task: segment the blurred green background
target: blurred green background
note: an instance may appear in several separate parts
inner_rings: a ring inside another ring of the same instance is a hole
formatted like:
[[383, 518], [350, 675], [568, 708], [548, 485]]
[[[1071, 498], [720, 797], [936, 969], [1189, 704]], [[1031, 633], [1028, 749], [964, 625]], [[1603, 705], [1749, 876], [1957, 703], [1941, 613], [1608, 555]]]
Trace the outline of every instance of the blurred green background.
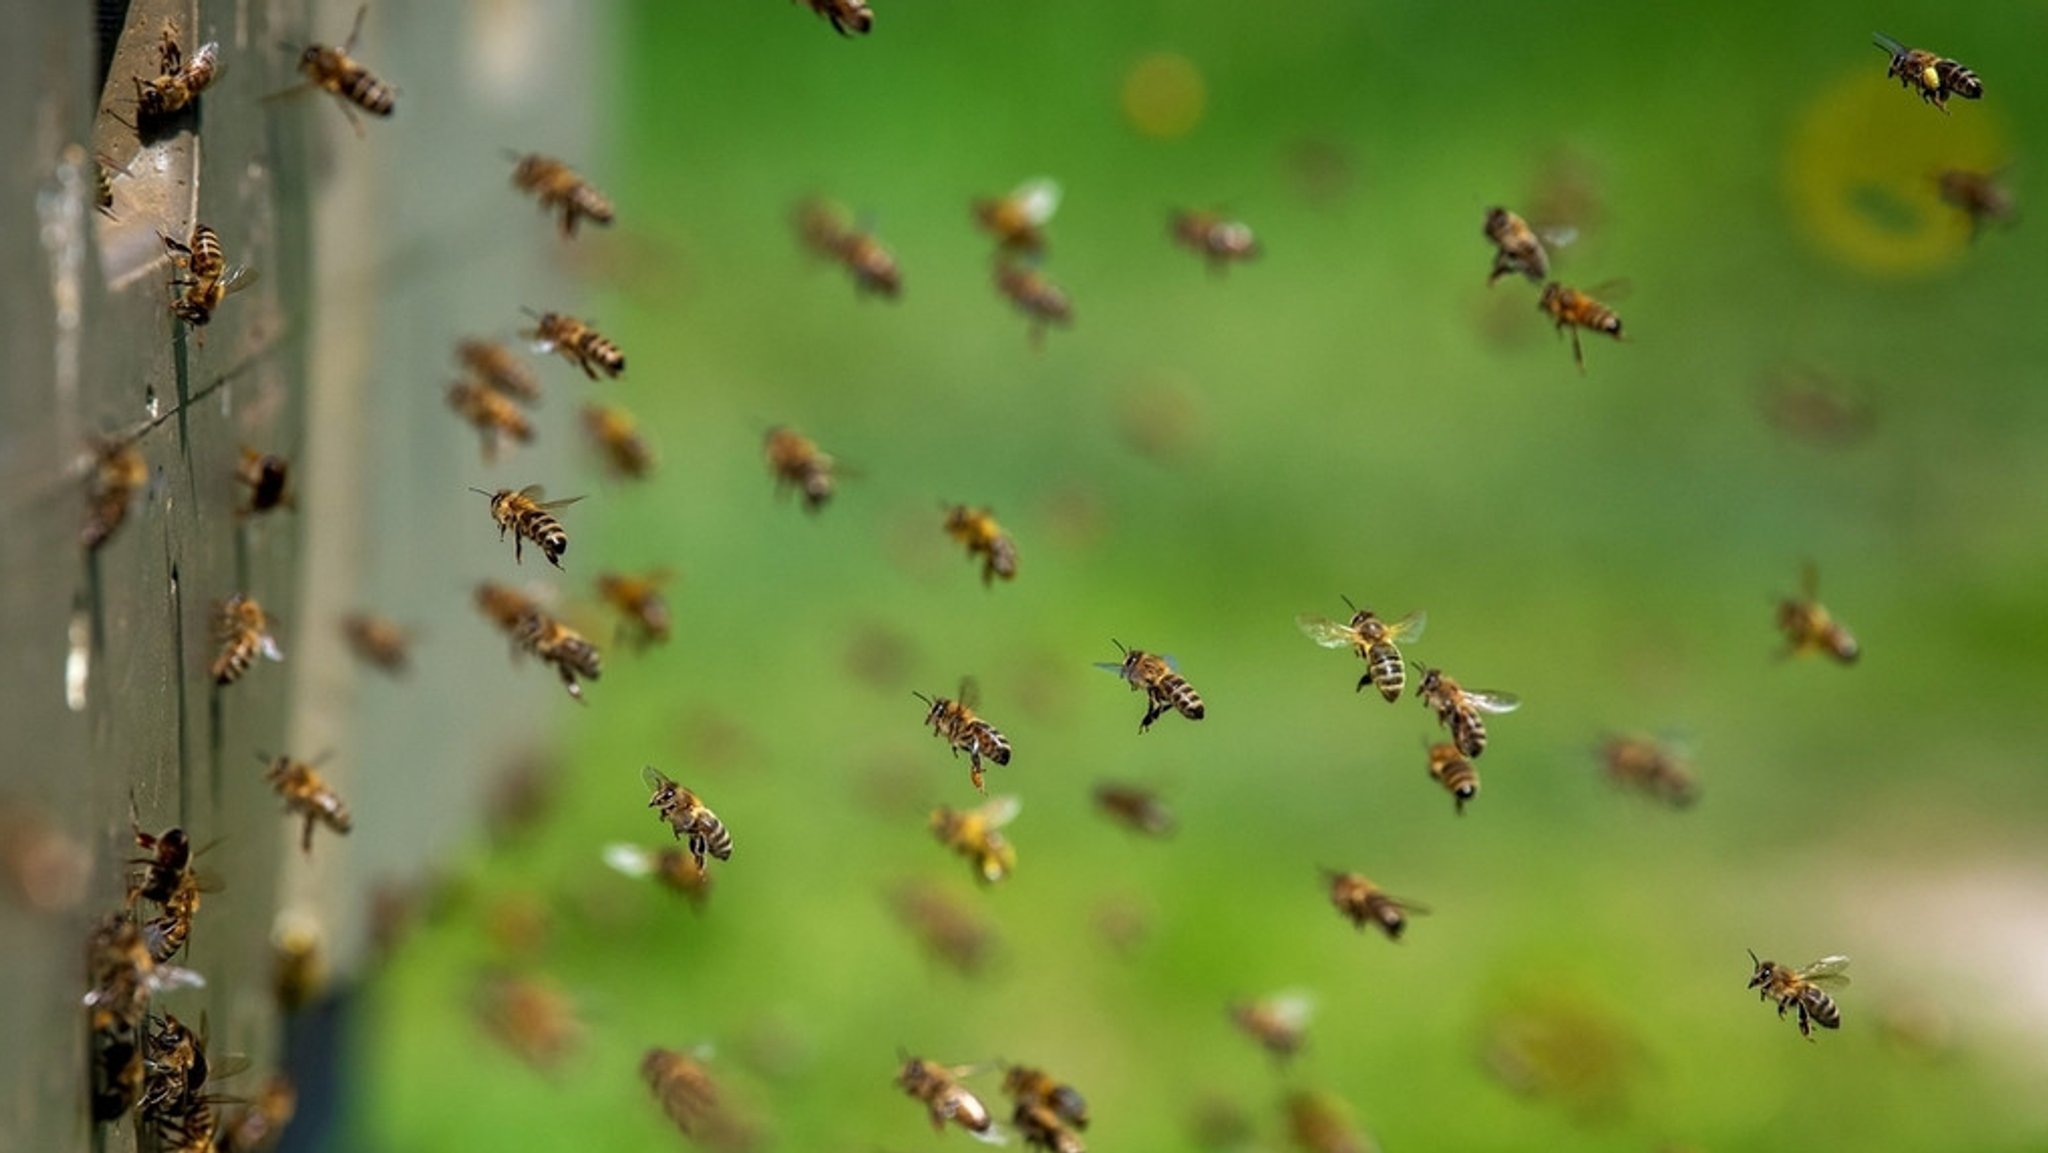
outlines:
[[[1038, 1062], [1088, 1094], [1095, 1150], [1190, 1147], [1192, 1110], [1215, 1097], [1247, 1110], [1259, 1149], [1287, 1144], [1276, 1102], [1295, 1086], [1336, 1092], [1385, 1149], [2039, 1149], [2048, 1146], [2048, 881], [2040, 699], [2048, 629], [2042, 232], [2029, 223], [1978, 237], [1932, 191], [1940, 167], [2002, 165], [2024, 201], [2043, 136], [2043, 5], [1630, 5], [878, 1], [874, 34], [845, 42], [799, 6], [637, 3], [616, 33], [612, 164], [587, 166], [620, 204], [616, 235], [593, 237], [604, 327], [631, 355], [629, 379], [599, 386], [641, 416], [664, 460], [643, 488], [591, 485], [572, 572], [673, 565], [674, 642], [640, 657], [615, 649], [586, 710], [561, 705], [559, 804], [536, 830], [462, 860], [441, 915], [407, 940], [367, 991], [355, 1137], [390, 1150], [677, 1145], [635, 1070], [645, 1047], [715, 1045], [713, 1068], [780, 1149], [915, 1149], [937, 1140], [891, 1082], [899, 1046], [939, 1060]], [[1339, 593], [1385, 612], [1430, 611], [1415, 658], [1527, 702], [1492, 725], [1481, 794], [1461, 819], [1423, 770], [1426, 710], [1352, 693], [1361, 665], [1303, 640], [1295, 613], [1342, 613]], [[976, 799], [909, 692], [947, 693], [970, 672], [1017, 753], [990, 788], [1022, 797], [1016, 877], [983, 891], [924, 828], [929, 808]], [[1557, 206], [1581, 235], [1553, 259], [1568, 284], [1627, 278], [1626, 344], [1588, 336], [1584, 377], [1519, 279], [1486, 288], [1485, 208]], [[1065, 187], [1045, 271], [1072, 295], [1078, 321], [1036, 352], [1000, 297], [967, 202], [1043, 174]], [[706, 910], [602, 865], [606, 842], [667, 843], [638, 779], [650, 762], [699, 791], [737, 838]], [[507, 964], [562, 985], [588, 1025], [583, 1052], [546, 1077], [490, 1044], [473, 1017], [480, 973]], [[1586, 1094], [1519, 1095], [1488, 1071], [1489, 1037], [1528, 1015], [1627, 1038]], [[905, 269], [901, 301], [858, 300], [843, 273], [799, 251], [788, 214], [804, 193], [830, 195], [870, 221]], [[1702, 803], [1674, 813], [1607, 787], [1589, 750], [1609, 730], [1681, 731], [1696, 752]], [[1745, 990], [1748, 948], [1789, 963], [1852, 955], [1843, 1029], [1809, 1044]], [[896, 884], [935, 883], [995, 926], [1001, 954], [978, 978], [929, 960], [888, 905]], [[1860, 666], [1778, 660], [1771, 610], [1812, 558], [1825, 600], [1864, 642]], [[777, 422], [801, 428], [856, 473], [818, 518], [773, 499], [758, 441]], [[1142, 700], [1088, 664], [1116, 658], [1111, 639], [1175, 654], [1210, 712], [1134, 735]], [[1849, 446], [1816, 445], [1766, 420], [1767, 399], [1804, 369], [1869, 404], [1873, 425]], [[1887, 79], [1872, 27], [1963, 59], [1987, 92], [1945, 118]], [[1355, 932], [1329, 908], [1315, 868], [1353, 868], [1432, 908], [1399, 945]], [[1226, 1003], [1288, 987], [1319, 999], [1304, 1056], [1282, 1071], [1225, 1020]], [[1139, 132], [1123, 104], [1133, 68], [1162, 52], [1193, 66], [1203, 100], [1184, 134]], [[1219, 206], [1257, 229], [1265, 259], [1218, 278], [1166, 238], [1167, 211]], [[1020, 578], [991, 591], [937, 527], [940, 501], [991, 504], [1020, 546]], [[1142, 842], [1091, 810], [1102, 778], [1160, 788], [1183, 822], [1174, 840]], [[512, 947], [505, 928], [540, 911], [547, 931]], [[1113, 948], [1104, 914], [1137, 924], [1137, 943]]]

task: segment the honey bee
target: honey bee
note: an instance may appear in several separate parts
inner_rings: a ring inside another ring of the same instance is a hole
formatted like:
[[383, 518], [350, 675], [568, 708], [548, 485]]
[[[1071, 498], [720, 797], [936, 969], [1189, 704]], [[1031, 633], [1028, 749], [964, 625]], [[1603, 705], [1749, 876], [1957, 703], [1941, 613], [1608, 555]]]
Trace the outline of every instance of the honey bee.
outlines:
[[690, 790], [681, 786], [650, 765], [643, 768], [642, 781], [653, 791], [648, 807], [657, 809], [659, 817], [670, 826], [676, 839], [686, 839], [698, 869], [703, 870], [706, 854], [722, 861], [729, 860], [733, 851], [732, 837], [720, 819]]
[[1045, 331], [1050, 324], [1068, 328], [1072, 323], [1072, 308], [1068, 298], [1040, 269], [1002, 260], [997, 264], [994, 278], [997, 290], [1031, 321], [1029, 336], [1034, 348], [1042, 346]]
[[1356, 1128], [1343, 1102], [1325, 1093], [1301, 1090], [1289, 1094], [1285, 1104], [1291, 1137], [1307, 1153], [1377, 1153], [1377, 1146]]
[[1016, 851], [1000, 831], [1018, 815], [1022, 805], [1014, 796], [999, 796], [973, 809], [959, 811], [943, 805], [933, 810], [929, 823], [934, 834], [941, 843], [972, 862], [977, 878], [984, 883], [1000, 882], [1013, 871], [1017, 860]]
[[1143, 690], [1148, 697], [1148, 706], [1139, 726], [1139, 733], [1146, 732], [1154, 722], [1170, 710], [1177, 711], [1189, 720], [1198, 721], [1205, 717], [1205, 706], [1200, 696], [1179, 673], [1173, 661], [1169, 658], [1135, 649], [1127, 649], [1113, 638], [1113, 642], [1125, 655], [1120, 663], [1097, 662], [1095, 667], [1115, 674], [1126, 680], [1134, 691]]
[[1907, 90], [1917, 89], [1922, 99], [1948, 115], [1947, 101], [1951, 95], [1974, 101], [1982, 96], [1982, 85], [1975, 73], [1953, 60], [1919, 49], [1910, 49], [1885, 35], [1873, 33], [1875, 45], [1890, 55], [1887, 78], [1897, 78]]
[[290, 489], [290, 461], [283, 456], [263, 453], [244, 447], [241, 451], [240, 462], [236, 472], [236, 480], [249, 490], [247, 505], [237, 508], [237, 515], [244, 518], [284, 508], [295, 508], [295, 498]]
[[1488, 209], [1484, 230], [1485, 237], [1495, 245], [1496, 250], [1488, 283], [1490, 287], [1504, 275], [1518, 273], [1539, 284], [1547, 280], [1549, 269], [1549, 260], [1538, 233], [1519, 215], [1501, 206]]
[[804, 0], [814, 13], [827, 19], [836, 31], [843, 36], [869, 33], [872, 23], [872, 13], [868, 0]]
[[913, 692], [913, 696], [925, 703], [928, 709], [925, 723], [940, 737], [947, 740], [955, 757], [962, 750], [969, 752], [971, 780], [978, 791], [985, 793], [983, 757], [998, 765], [1007, 765], [1011, 758], [1011, 747], [1002, 733], [974, 712], [980, 701], [978, 683], [971, 677], [963, 677], [956, 700], [929, 697]]
[[338, 835], [346, 835], [352, 829], [352, 820], [344, 803], [326, 783], [314, 766], [284, 755], [263, 759], [269, 766], [264, 777], [285, 802], [286, 813], [303, 816], [302, 853], [310, 854], [315, 827], [323, 824]]
[[1973, 242], [1987, 220], [2010, 224], [2017, 216], [2015, 201], [2010, 191], [1999, 179], [1997, 174], [1956, 169], [1939, 172], [1937, 179], [1941, 199], [1965, 213], [1969, 220]]
[[329, 92], [338, 98], [337, 106], [360, 139], [364, 135], [361, 123], [350, 106], [377, 117], [388, 117], [394, 112], [396, 91], [380, 80], [352, 56], [368, 8], [360, 7], [347, 41], [339, 48], [310, 43], [299, 55], [298, 70], [307, 77], [306, 82], [286, 92], [294, 92], [309, 86]]
[[1389, 896], [1361, 874], [1325, 869], [1324, 874], [1329, 886], [1331, 903], [1360, 930], [1370, 923], [1377, 925], [1390, 940], [1398, 941], [1406, 926], [1406, 916], [1427, 914], [1429, 909], [1414, 902]]
[[1768, 960], [1759, 960], [1752, 950], [1749, 955], [1755, 967], [1747, 987], [1760, 990], [1760, 1000], [1775, 1000], [1781, 1020], [1788, 1009], [1795, 1010], [1799, 1032], [1810, 1040], [1814, 1024], [1826, 1029], [1838, 1029], [1841, 1022], [1840, 1012], [1833, 999], [1821, 986], [1847, 986], [1850, 982], [1845, 972], [1850, 960], [1842, 955], [1827, 956], [1803, 969], [1793, 969]]
[[796, 217], [799, 237], [814, 253], [842, 264], [853, 277], [858, 293], [875, 293], [893, 300], [901, 294], [901, 273], [893, 254], [870, 232], [847, 223], [843, 212], [835, 206], [817, 199], [808, 199], [798, 206]]
[[581, 703], [583, 698], [579, 677], [593, 681], [601, 679], [602, 663], [599, 650], [579, 633], [546, 613], [536, 610], [521, 616], [512, 628], [514, 642], [519, 650], [530, 653], [545, 663], [554, 665], [570, 696]]
[[970, 977], [984, 970], [996, 947], [995, 934], [970, 911], [954, 901], [936, 887], [914, 884], [902, 886], [893, 896], [892, 903], [899, 918], [919, 939], [930, 954]]
[[98, 550], [124, 522], [136, 496], [148, 483], [148, 467], [145, 458], [132, 440], [100, 439], [92, 444], [93, 463], [87, 488], [88, 516], [80, 537], [81, 544], [88, 550]]
[[131, 825], [136, 846], [149, 855], [130, 859], [130, 864], [143, 866], [130, 872], [127, 901], [130, 906], [139, 897], [161, 905], [169, 901], [189, 872], [193, 853], [189, 836], [182, 828], [173, 827], [158, 835], [145, 833], [131, 816]]
[[1089, 1121], [1086, 1100], [1070, 1085], [1060, 1083], [1043, 1071], [1032, 1067], [1013, 1065], [1005, 1069], [1003, 1090], [1021, 1103], [1028, 1101], [1050, 1110], [1059, 1121], [1078, 1129], [1086, 1129]]
[[222, 645], [221, 651], [209, 668], [216, 685], [224, 686], [237, 682], [260, 656], [273, 661], [283, 661], [283, 654], [271, 633], [269, 618], [258, 602], [245, 594], [237, 593], [219, 607], [216, 618], [215, 632]]
[[1094, 798], [1098, 808], [1130, 829], [1155, 837], [1171, 836], [1177, 824], [1171, 812], [1154, 791], [1137, 785], [1104, 782], [1097, 785], [1094, 791]]
[[653, 877], [664, 886], [689, 899], [693, 906], [701, 909], [709, 897], [712, 879], [693, 853], [677, 847], [664, 847], [651, 851], [624, 842], [607, 845], [603, 855], [607, 864], [620, 873], [636, 878]]
[[1238, 1028], [1256, 1041], [1280, 1062], [1290, 1059], [1303, 1047], [1307, 1027], [1314, 1013], [1315, 1000], [1304, 991], [1290, 990], [1269, 997], [1235, 1003], [1229, 1007], [1229, 1017]]
[[1431, 744], [1428, 749], [1428, 766], [1430, 775], [1455, 797], [1455, 812], [1461, 816], [1466, 804], [1478, 794], [1480, 783], [1474, 764], [1451, 742]]
[[530, 485], [519, 490], [503, 489], [491, 492], [473, 487], [469, 490], [489, 497], [491, 515], [499, 527], [501, 542], [508, 530], [514, 533], [516, 564], [522, 561], [522, 541], [532, 539], [551, 565], [560, 568], [559, 557], [566, 552], [569, 542], [566, 532], [551, 512], [582, 500], [581, 496], [546, 502], [544, 490], [539, 485]]
[[541, 604], [523, 592], [494, 582], [480, 582], [475, 591], [475, 597], [479, 610], [495, 624], [507, 632], [516, 634], [522, 622], [530, 616], [543, 612]]
[[948, 508], [943, 523], [944, 531], [965, 546], [970, 557], [982, 556], [982, 581], [987, 586], [996, 576], [1006, 580], [1014, 579], [1017, 569], [1017, 554], [1014, 542], [995, 520], [989, 507], [971, 508], [965, 505], [953, 505]]
[[342, 634], [357, 658], [390, 675], [402, 677], [409, 669], [411, 637], [403, 627], [388, 618], [369, 614], [358, 613], [349, 615], [342, 620]]
[[1470, 758], [1479, 758], [1486, 746], [1488, 738], [1481, 713], [1505, 714], [1519, 708], [1521, 701], [1513, 694], [1494, 691], [1466, 690], [1439, 669], [1423, 668], [1417, 694], [1436, 714], [1440, 724], [1447, 727], [1459, 752]]
[[564, 237], [573, 237], [580, 219], [586, 218], [600, 225], [610, 225], [614, 217], [612, 203], [580, 174], [559, 160], [536, 153], [523, 154], [508, 153], [516, 163], [511, 182], [520, 191], [534, 194], [545, 211], [560, 211], [560, 228]]
[[1618, 340], [1622, 340], [1622, 322], [1612, 310], [1588, 294], [1553, 281], [1545, 285], [1539, 301], [1539, 310], [1553, 318], [1555, 328], [1559, 333], [1569, 332], [1576, 362], [1581, 373], [1585, 372], [1583, 352], [1578, 330], [1582, 328], [1607, 334]]
[[768, 430], [764, 440], [764, 455], [776, 482], [776, 493], [779, 498], [792, 488], [801, 493], [806, 511], [816, 513], [833, 496], [835, 481], [835, 462], [833, 457], [818, 450], [816, 443], [792, 429], [778, 426]]
[[296, 1091], [291, 1081], [282, 1075], [273, 1075], [264, 1085], [253, 1102], [241, 1110], [227, 1124], [221, 1134], [220, 1148], [223, 1153], [256, 1153], [275, 1145], [296, 1111]]
[[513, 400], [494, 388], [475, 380], [462, 380], [449, 384], [446, 394], [448, 406], [473, 427], [480, 435], [483, 459], [487, 463], [495, 462], [500, 441], [507, 438], [522, 444], [532, 443], [533, 427], [528, 417]]
[[1084, 1143], [1062, 1120], [1054, 1109], [1035, 1100], [1019, 1099], [1015, 1104], [1012, 1115], [1013, 1123], [1022, 1135], [1026, 1146], [1040, 1148], [1052, 1153], [1085, 1153]]
[[135, 1105], [143, 1092], [148, 1001], [153, 994], [181, 987], [201, 987], [206, 983], [199, 974], [179, 967], [159, 964], [152, 959], [141, 931], [127, 916], [116, 912], [97, 925], [88, 941], [86, 961], [91, 987], [80, 1002], [88, 1009], [92, 1057], [92, 1115], [96, 1121], [115, 1121]]
[[637, 479], [646, 477], [654, 467], [653, 453], [647, 441], [637, 429], [631, 416], [624, 409], [613, 405], [591, 404], [584, 407], [581, 414], [583, 426], [611, 475], [620, 478]]
[[975, 1071], [973, 1067], [946, 1067], [906, 1054], [895, 1083], [914, 1099], [924, 1103], [935, 1132], [942, 1132], [949, 1121], [977, 1138], [990, 1143], [1001, 1143], [1002, 1138], [988, 1109], [978, 1097], [958, 1082]]
[[1344, 597], [1353, 614], [1348, 624], [1341, 624], [1320, 615], [1306, 614], [1296, 616], [1297, 627], [1314, 642], [1326, 648], [1351, 648], [1367, 664], [1367, 672], [1357, 681], [1356, 692], [1372, 684], [1387, 702], [1399, 700], [1405, 684], [1405, 662], [1398, 645], [1419, 640], [1427, 624], [1426, 612], [1417, 610], [1393, 622], [1384, 621], [1370, 610], [1359, 610]]
[[658, 1047], [647, 1050], [640, 1071], [662, 1106], [665, 1113], [684, 1135], [702, 1143], [719, 1153], [744, 1153], [757, 1145], [760, 1139], [751, 1126], [732, 1112], [722, 1101], [722, 1094], [703, 1062], [695, 1056]]
[[110, 221], [118, 222], [120, 218], [114, 211], [115, 199], [113, 179], [116, 172], [128, 175], [127, 170], [101, 154], [95, 157], [93, 170], [94, 178], [94, 202], [96, 209]]
[[1061, 186], [1053, 179], [1040, 177], [1028, 180], [1003, 197], [976, 199], [972, 205], [973, 215], [982, 228], [993, 235], [1004, 252], [1036, 254], [1043, 252], [1046, 246], [1044, 227], [1057, 211], [1061, 198]]
[[273, 988], [280, 1009], [287, 1014], [295, 1012], [319, 997], [327, 984], [327, 970], [321, 947], [321, 937], [317, 921], [302, 911], [287, 908], [274, 919], [271, 935]]
[[504, 346], [490, 341], [470, 339], [459, 342], [456, 348], [456, 361], [464, 368], [495, 390], [524, 404], [534, 405], [542, 398], [540, 384], [531, 369]]
[[213, 313], [230, 294], [242, 290], [255, 282], [255, 273], [246, 266], [229, 267], [218, 234], [206, 224], [195, 224], [188, 242], [181, 242], [159, 231], [159, 236], [177, 273], [169, 282], [169, 286], [184, 291], [173, 298], [169, 309], [174, 316], [196, 328], [209, 324]]
[[628, 629], [628, 639], [641, 650], [651, 643], [666, 643], [670, 637], [671, 621], [668, 606], [658, 590], [672, 578], [672, 573], [664, 568], [636, 577], [607, 572], [599, 574], [596, 584], [598, 595], [621, 614]]
[[475, 1009], [482, 1027], [511, 1053], [530, 1066], [544, 1073], [553, 1071], [582, 1044], [584, 1028], [569, 997], [557, 987], [536, 977], [498, 973], [488, 976], [479, 983]]
[[1697, 789], [1692, 775], [1679, 754], [1646, 737], [1610, 735], [1604, 738], [1599, 749], [1599, 756], [1609, 778], [1614, 783], [1657, 798], [1677, 808], [1689, 807], [1697, 798]]
[[1860, 646], [1848, 629], [1833, 618], [1829, 612], [1817, 599], [1817, 567], [1808, 562], [1802, 569], [1801, 592], [1798, 597], [1781, 598], [1777, 611], [1777, 624], [1787, 641], [1787, 647], [1781, 654], [1781, 658], [1813, 651], [1824, 652], [1843, 665], [1855, 664], [1860, 655]]
[[160, 903], [161, 913], [143, 924], [144, 940], [153, 961], [160, 963], [167, 961], [186, 946], [200, 902], [201, 884], [196, 876], [187, 871], [179, 879], [167, 897]]
[[172, 1116], [183, 1110], [204, 1085], [210, 1074], [203, 1041], [174, 1015], [166, 1013], [156, 1021], [155, 1026], [147, 1035], [145, 1064], [148, 1075], [138, 1108], [146, 1119]]
[[175, 22], [167, 20], [161, 34], [159, 76], [146, 82], [141, 77], [131, 77], [136, 89], [136, 115], [139, 122], [144, 123], [170, 116], [190, 106], [217, 76], [219, 45], [215, 42], [206, 42], [189, 59], [185, 58], [178, 40]]
[[596, 381], [600, 370], [609, 378], [616, 379], [626, 370], [626, 359], [619, 347], [588, 325], [573, 317], [553, 311], [538, 313], [526, 308], [526, 313], [535, 319], [535, 326], [523, 334], [535, 342], [536, 352], [555, 351], [582, 370], [589, 379]]
[[1174, 240], [1206, 260], [1213, 273], [1225, 273], [1233, 262], [1247, 262], [1261, 255], [1261, 249], [1251, 229], [1241, 222], [1229, 220], [1214, 212], [1192, 210], [1175, 212], [1171, 219], [1170, 234]]

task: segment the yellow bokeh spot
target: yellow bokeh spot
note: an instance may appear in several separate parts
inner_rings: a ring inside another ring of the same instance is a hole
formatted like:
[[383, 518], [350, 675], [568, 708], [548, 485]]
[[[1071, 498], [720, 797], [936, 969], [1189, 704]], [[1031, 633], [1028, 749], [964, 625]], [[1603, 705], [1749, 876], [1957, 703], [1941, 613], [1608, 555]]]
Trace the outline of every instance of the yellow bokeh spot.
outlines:
[[1788, 141], [1783, 167], [1785, 188], [1798, 229], [1826, 255], [1862, 273], [1901, 278], [1928, 275], [1957, 260], [1968, 247], [1971, 233], [1968, 216], [1939, 199], [1937, 173], [1952, 168], [1991, 172], [2005, 162], [2008, 135], [1992, 111], [1973, 103], [1958, 102], [1952, 116], [1944, 116], [1895, 83], [1865, 71], [1846, 76], [1820, 91], [1801, 112]]
[[1126, 117], [1141, 134], [1167, 140], [1184, 136], [1198, 125], [1205, 111], [1206, 94], [1201, 72], [1185, 56], [1171, 52], [1157, 52], [1140, 58], [1126, 74], [1122, 91], [1122, 104]]

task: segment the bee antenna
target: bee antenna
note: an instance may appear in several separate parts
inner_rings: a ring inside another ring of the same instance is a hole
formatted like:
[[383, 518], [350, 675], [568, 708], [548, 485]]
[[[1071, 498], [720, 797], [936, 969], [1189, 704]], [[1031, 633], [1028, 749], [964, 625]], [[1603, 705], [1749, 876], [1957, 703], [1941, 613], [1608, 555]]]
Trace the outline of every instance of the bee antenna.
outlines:
[[542, 314], [526, 306], [521, 306], [520, 311], [529, 316], [538, 320]]
[[1112, 642], [1124, 655], [1128, 655], [1129, 650], [1118, 640], [1116, 638], [1112, 638]]
[[494, 497], [495, 494], [482, 489], [470, 486], [468, 490], [489, 497]]
[[912, 696], [924, 702], [928, 706], [933, 703], [931, 699], [923, 694], [913, 690]]
[[1347, 595], [1340, 594], [1340, 598], [1355, 614], [1358, 610], [1356, 606]]

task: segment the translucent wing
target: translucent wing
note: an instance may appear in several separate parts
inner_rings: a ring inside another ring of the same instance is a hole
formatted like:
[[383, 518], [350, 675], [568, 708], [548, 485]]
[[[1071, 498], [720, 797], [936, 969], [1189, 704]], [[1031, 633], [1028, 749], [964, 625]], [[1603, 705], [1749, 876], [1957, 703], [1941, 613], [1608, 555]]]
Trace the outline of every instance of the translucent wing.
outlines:
[[611, 843], [603, 849], [603, 858], [608, 866], [625, 875], [637, 878], [646, 877], [654, 871], [653, 856], [639, 846], [623, 843]]
[[265, 658], [275, 662], [280, 662], [285, 659], [282, 651], [274, 637], [266, 633], [261, 636], [259, 643], [259, 650]]
[[1873, 33], [1874, 42], [1877, 46], [1895, 56], [1905, 54], [1909, 50], [1897, 41], [1881, 33]]
[[[562, 508], [580, 501], [586, 497], [580, 494], [579, 496], [552, 501], [538, 502], [538, 507], [544, 510]], [[539, 492], [537, 487], [535, 491], [536, 500], [538, 501]]]
[[1388, 899], [1405, 913], [1412, 915], [1431, 915], [1431, 909], [1427, 906], [1416, 902], [1389, 896]]
[[1401, 643], [1417, 641], [1423, 634], [1427, 623], [1427, 615], [1425, 610], [1416, 610], [1387, 626], [1388, 639]]
[[258, 281], [260, 273], [255, 269], [246, 265], [240, 265], [229, 270], [221, 281], [223, 296], [244, 290]]
[[1579, 229], [1575, 226], [1566, 224], [1539, 228], [1537, 232], [1542, 244], [1549, 248], [1563, 248], [1575, 243], [1579, 236]]
[[1302, 614], [1295, 618], [1297, 626], [1303, 634], [1316, 643], [1326, 648], [1354, 647], [1357, 642], [1357, 635], [1350, 627], [1320, 615]]
[[1124, 674], [1122, 662], [1094, 662], [1093, 667], [1122, 678]]
[[650, 765], [643, 768], [642, 777], [644, 784], [649, 788], [656, 791], [675, 786], [675, 782]]
[[538, 502], [544, 498], [545, 492], [543, 486], [535, 484], [526, 486], [517, 491], [518, 496]]
[[1043, 225], [1051, 219], [1059, 206], [1062, 193], [1059, 183], [1051, 178], [1041, 177], [1024, 182], [1011, 193], [1012, 198], [1020, 207], [1027, 219], [1034, 225]]
[[1465, 701], [1475, 708], [1488, 713], [1504, 713], [1511, 712], [1519, 708], [1521, 704], [1520, 698], [1514, 694], [1501, 692], [1466, 690], [1463, 694]]
[[1006, 1145], [1009, 1139], [1006, 1131], [997, 1125], [991, 1124], [987, 1130], [980, 1132], [969, 1131], [970, 1135], [982, 1143], [993, 1145]]
[[1840, 955], [1833, 955], [1817, 961], [1799, 972], [1799, 976], [1808, 983], [1846, 986], [1851, 982], [1845, 972], [1849, 962], [1849, 957]]
[[198, 972], [177, 966], [159, 964], [154, 967], [147, 981], [153, 994], [181, 988], [203, 988], [206, 984], [205, 978]]
[[1021, 809], [1021, 802], [1016, 796], [1006, 795], [994, 798], [979, 807], [978, 812], [989, 829], [1001, 828], [1015, 819]]
[[978, 681], [973, 676], [965, 676], [960, 682], [958, 696], [958, 703], [969, 709], [978, 708], [980, 701], [980, 691]]
[[1265, 1007], [1274, 1019], [1286, 1029], [1296, 1031], [1306, 1027], [1313, 1015], [1316, 1003], [1312, 995], [1303, 990], [1288, 990], [1274, 995], [1266, 1000]]

